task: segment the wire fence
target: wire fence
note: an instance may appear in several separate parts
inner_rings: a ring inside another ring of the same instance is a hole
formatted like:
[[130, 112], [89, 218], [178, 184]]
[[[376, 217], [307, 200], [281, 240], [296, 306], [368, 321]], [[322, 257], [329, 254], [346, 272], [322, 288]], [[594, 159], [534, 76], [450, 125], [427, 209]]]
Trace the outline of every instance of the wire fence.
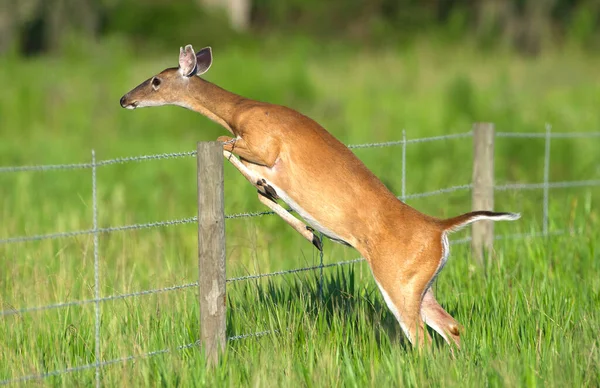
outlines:
[[[97, 161], [93, 150], [90, 163], [19, 166], [0, 167], [0, 174], [31, 172], [45, 172], [67, 170], [90, 169], [92, 182], [92, 210], [93, 228], [89, 229], [33, 235], [5, 237], [0, 238], [0, 245], [66, 238], [85, 235], [93, 235], [94, 257], [94, 299], [66, 301], [48, 305], [13, 308], [0, 311], [0, 317], [7, 319], [12, 316], [85, 305], [93, 304], [95, 312], [95, 344], [94, 353], [96, 362], [64, 369], [0, 380], [0, 385], [19, 383], [75, 372], [94, 369], [96, 386], [100, 387], [101, 377], [101, 369], [107, 366], [183, 350], [199, 345], [198, 341], [172, 348], [164, 349], [102, 361], [101, 355], [100, 308], [101, 303], [183, 290], [199, 286], [196, 282], [128, 293], [100, 296], [99, 249], [99, 235], [126, 231], [183, 225], [197, 222], [198, 216], [186, 218], [108, 227], [98, 227], [97, 169], [108, 165], [171, 159], [196, 157], [198, 151], [147, 155], [110, 159]], [[551, 139], [582, 139], [600, 138], [600, 132], [570, 133], [553, 133], [548, 124], [544, 133], [525, 133], [495, 132], [497, 138], [545, 139], [543, 182], [531, 183], [507, 183], [493, 186], [495, 191], [521, 190], [543, 190], [543, 228], [541, 233], [512, 234], [495, 236], [496, 240], [533, 238], [575, 233], [571, 230], [549, 230], [548, 207], [550, 189], [590, 187], [600, 186], [600, 180], [593, 179], [573, 181], [549, 182], [550, 156]], [[402, 181], [400, 199], [407, 200], [428, 197], [462, 191], [470, 191], [473, 187], [472, 182], [431, 191], [406, 194], [406, 161], [407, 145], [469, 138], [473, 136], [473, 131], [463, 133], [413, 139], [406, 139], [406, 131], [402, 131], [402, 140], [386, 142], [348, 145], [349, 149], [358, 149], [392, 147], [401, 147], [402, 159]], [[225, 281], [231, 283], [292, 274], [310, 271], [320, 271], [319, 296], [322, 292], [323, 270], [358, 263], [364, 260], [363, 258], [324, 264], [321, 250], [319, 265], [267, 273], [260, 273], [230, 278]], [[230, 220], [269, 216], [275, 214], [269, 211], [228, 214], [224, 217]], [[229, 336], [228, 341], [259, 337], [275, 333], [270, 331], [259, 332]], [[451, 241], [452, 246], [471, 242], [470, 237]]]

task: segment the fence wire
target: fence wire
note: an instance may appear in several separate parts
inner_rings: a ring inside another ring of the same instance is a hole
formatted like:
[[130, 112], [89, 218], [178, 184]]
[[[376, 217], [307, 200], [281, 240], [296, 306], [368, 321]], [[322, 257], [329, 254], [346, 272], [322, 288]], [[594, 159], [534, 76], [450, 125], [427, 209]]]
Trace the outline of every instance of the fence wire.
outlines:
[[396, 146], [400, 145], [421, 143], [437, 141], [442, 140], [447, 140], [471, 137], [473, 133], [470, 130], [469, 132], [447, 135], [436, 136], [421, 138], [407, 140], [405, 139], [397, 141], [381, 142], [359, 144], [351, 145], [346, 146], [351, 149], [372, 148], [378, 148]]
[[[6, 310], [0, 311], [0, 317], [64, 308], [94, 304], [95, 308], [95, 360], [101, 360], [100, 345], [100, 303], [187, 289], [199, 286], [198, 282], [101, 297], [99, 293], [99, 260], [98, 235], [103, 234], [124, 231], [197, 223], [197, 216], [179, 219], [100, 228], [97, 223], [98, 216], [96, 171], [98, 167], [135, 162], [192, 157], [197, 155], [196, 151], [155, 154], [111, 159], [96, 161], [95, 153], [92, 153], [92, 163], [84, 163], [0, 167], [0, 173], [71, 170], [82, 169], [92, 169], [93, 202], [93, 229], [24, 236], [11, 237], [0, 239], [0, 244], [7, 244], [73, 237], [92, 234], [94, 238], [94, 299], [64, 302], [47, 305]], [[600, 137], [600, 132], [570, 133], [553, 133], [548, 125], [544, 133], [526, 133], [496, 132], [495, 136], [500, 138], [545, 139], [544, 166], [544, 183], [508, 183], [494, 186], [495, 191], [544, 189], [544, 218], [543, 231], [539, 233], [525, 233], [495, 236], [495, 240], [525, 239], [560, 235], [565, 234], [578, 235], [572, 230], [548, 230], [548, 213], [549, 189], [600, 186], [600, 180], [589, 180], [549, 182], [550, 139], [596, 138]], [[463, 133], [414, 139], [407, 139], [403, 130], [402, 140], [398, 141], [347, 145], [352, 149], [376, 148], [402, 146], [402, 190], [399, 198], [403, 200], [422, 198], [472, 189], [472, 184], [458, 185], [427, 192], [406, 194], [406, 145], [472, 137], [472, 131]], [[100, 370], [106, 366], [138, 359], [147, 358], [199, 346], [199, 341], [172, 348], [168, 348], [70, 368], [43, 373], [24, 376], [0, 381], [0, 385], [25, 382], [95, 368], [96, 386], [100, 386]], [[301, 268], [235, 277], [227, 279], [227, 283], [231, 283], [319, 270], [322, 282], [324, 269], [364, 262], [363, 258], [324, 264], [321, 255], [319, 265]], [[225, 219], [234, 219], [260, 217], [275, 214], [269, 211], [228, 214]], [[268, 331], [236, 335], [226, 338], [230, 341], [263, 336], [277, 331]], [[467, 244], [471, 241], [470, 237], [450, 241], [451, 245]]]
[[[600, 131], [595, 132], [575, 132], [555, 133], [551, 133], [549, 137], [552, 138], [566, 139], [581, 138], [595, 138], [600, 137]], [[495, 135], [496, 137], [505, 138], [524, 138], [533, 139], [537, 138], [544, 139], [548, 136], [546, 133], [533, 133], [511, 132], [496, 132]]]
[[[94, 303], [101, 303], [137, 297], [152, 295], [198, 287], [198, 282], [193, 282], [185, 284], [121, 294], [104, 297], [39, 306], [16, 309], [12, 309], [0, 311], [0, 317], [43, 311], [62, 308], [82, 306]], [[271, 277], [280, 276], [317, 270], [348, 265], [361, 262], [365, 260], [364, 258], [358, 258], [349, 260], [325, 264], [266, 273], [253, 274], [230, 278], [226, 280], [227, 284], [241, 281], [254, 280]], [[547, 235], [543, 232], [538, 233], [526, 233], [494, 236], [498, 240], [534, 238], [541, 237]], [[449, 245], [459, 245], [471, 242], [471, 237], [465, 237], [467, 238], [451, 240]], [[549, 235], [573, 234], [574, 230], [557, 230], [546, 233]]]
[[[94, 368], [97, 370], [110, 365], [171, 353], [173, 350], [179, 351], [200, 346], [200, 340], [173, 348], [168, 348], [135, 355], [131, 355], [105, 361], [38, 374], [33, 374], [0, 381], [0, 385], [4, 385], [16, 383], [22, 383], [34, 380], [39, 380], [58, 375], [82, 371]], [[346, 265], [362, 262], [365, 258], [356, 258], [358, 259], [344, 261], [323, 265], [262, 274], [251, 275], [227, 279], [227, 283], [240, 281], [258, 279], [266, 277], [286, 275], [307, 271]], [[143, 291], [138, 293], [124, 294], [109, 298], [100, 298], [97, 300], [83, 301], [87, 303], [112, 300], [135, 296], [146, 295], [163, 291], [180, 289], [197, 286], [198, 282], [179, 286], [170, 287], [158, 290]], [[235, 335], [227, 337], [228, 342], [250, 338], [256, 338], [271, 334], [278, 334], [279, 330], [268, 330], [259, 332]], [[546, 237], [548, 235], [542, 232], [540, 233], [527, 233], [495, 236], [495, 240], [520, 239], [526, 239], [542, 237]], [[558, 230], [547, 233], [551, 236], [561, 235], [566, 233], [575, 234], [574, 230]], [[458, 245], [470, 242], [472, 238], [468, 237], [463, 239], [454, 240], [449, 243], [452, 245]]]
[[22, 172], [45, 171], [65, 170], [86, 169], [91, 169], [94, 167], [99, 167], [117, 164], [121, 164], [154, 160], [174, 159], [186, 157], [196, 156], [197, 151], [187, 151], [189, 152], [166, 153], [117, 158], [99, 161], [96, 163], [78, 163], [66, 164], [44, 165], [16, 166], [0, 167], [0, 173]]
[[[110, 365], [148, 358], [160, 355], [164, 355], [176, 351], [180, 351], [200, 346], [200, 340], [183, 345], [178, 346], [174, 348], [166, 348], [136, 355], [130, 355], [118, 358], [100, 362], [48, 372], [37, 374], [32, 374], [13, 379], [0, 380], [0, 385], [5, 385], [17, 383], [23, 383], [35, 380], [41, 380], [49, 377], [78, 372], [94, 368], [98, 370]], [[233, 341], [255, 337], [256, 338], [271, 334], [278, 334], [279, 330], [267, 330], [267, 331], [231, 336], [226, 339], [229, 341]]]
[[[91, 229], [25, 236], [21, 236], [5, 238], [0, 239], [0, 245], [18, 243], [67, 238], [84, 235], [103, 234], [126, 231], [155, 228], [178, 225], [196, 223], [197, 221], [197, 216], [165, 221], [160, 221], [127, 225], [98, 228], [97, 230]], [[600, 186], [600, 180], [583, 180], [579, 181], [568, 181], [541, 183], [508, 183], [494, 186], [494, 191], [528, 190], [547, 189], [570, 188], [589, 187]], [[421, 193], [408, 194], [404, 196], [405, 200], [424, 198], [437, 195], [451, 193], [459, 191], [472, 190], [472, 184], [463, 184]], [[275, 213], [270, 211], [262, 212], [248, 212], [225, 215], [225, 219], [251, 218], [275, 215]], [[293, 213], [293, 210], [289, 209], [287, 210]], [[402, 195], [397, 198], [402, 199]]]
[[173, 349], [168, 348], [149, 352], [137, 355], [130, 355], [115, 359], [74, 367], [44, 373], [28, 375], [13, 379], [9, 379], [0, 381], [0, 385], [5, 385], [15, 383], [22, 383], [34, 380], [39, 380], [58, 375], [83, 371], [94, 368], [97, 370], [104, 367], [115, 364], [122, 363], [138, 359], [149, 358], [155, 356], [169, 353], [174, 350], [179, 351], [197, 346], [199, 346], [200, 342], [198, 339], [198, 341], [179, 346]]
[[552, 189], [557, 188], [570, 188], [587, 187], [591, 187], [600, 185], [600, 180], [583, 180], [581, 181], [567, 181], [557, 182], [539, 183], [529, 184], [515, 183], [511, 183], [495, 186], [494, 190], [498, 191], [517, 190], [527, 190], [544, 189], [548, 188]]
[[82, 306], [98, 302], [106, 302], [137, 297], [157, 294], [185, 289], [198, 286], [198, 282], [191, 283], [160, 288], [140, 291], [128, 293], [112, 295], [110, 296], [91, 299], [52, 304], [40, 306], [22, 308], [18, 309], [12, 309], [0, 311], [0, 317], [14, 315], [21, 315], [27, 313], [71, 307]]
[[81, 230], [77, 231], [62, 232], [27, 236], [23, 236], [1, 239], [0, 240], [0, 245], [5, 244], [36, 241], [72, 237], [83, 235], [98, 234], [103, 234], [124, 231], [153, 228], [177, 225], [193, 223], [197, 223], [197, 216], [173, 220], [135, 224], [120, 226]]
[[[436, 141], [463, 138], [472, 136], [472, 131], [463, 133], [404, 140], [346, 145], [349, 149], [378, 148]], [[193, 151], [155, 154], [116, 158], [98, 161], [96, 164], [97, 167], [119, 164], [157, 160], [182, 158], [196, 156], [197, 151]], [[90, 169], [93, 167], [93, 163], [73, 163], [69, 164], [38, 165], [20, 166], [0, 166], [0, 173], [23, 172], [63, 170]], [[553, 133], [549, 136], [552, 138], [593, 138], [600, 137], [600, 131], [596, 132], [575, 132]], [[494, 136], [502, 138], [529, 138], [531, 139], [548, 137], [545, 133], [496, 132]]]

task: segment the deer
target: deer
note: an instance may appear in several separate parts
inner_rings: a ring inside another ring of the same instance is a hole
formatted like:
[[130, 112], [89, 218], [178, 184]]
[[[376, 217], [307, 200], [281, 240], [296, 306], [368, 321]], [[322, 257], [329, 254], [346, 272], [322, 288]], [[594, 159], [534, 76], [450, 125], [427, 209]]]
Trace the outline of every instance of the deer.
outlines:
[[[460, 347], [460, 337], [464, 329], [436, 300], [431, 286], [450, 256], [448, 234], [477, 221], [512, 221], [520, 218], [520, 213], [475, 211], [447, 219], [440, 219], [424, 214], [400, 200], [374, 175], [352, 151], [315, 121], [292, 108], [246, 98], [224, 89], [200, 77], [208, 71], [213, 61], [212, 48], [207, 46], [196, 53], [191, 45], [180, 47], [179, 66], [165, 69], [134, 88], [120, 99], [121, 107], [129, 109], [158, 106], [173, 105], [195, 111], [222, 126], [232, 136], [219, 136], [216, 140], [223, 143], [223, 156], [257, 189], [259, 201], [279, 216], [319, 250], [323, 249], [317, 232], [336, 242], [352, 247], [364, 257], [387, 306], [394, 316], [413, 347], [421, 349], [433, 342], [425, 326], [429, 326], [451, 346]], [[282, 201], [298, 215], [300, 220], [278, 203]]]

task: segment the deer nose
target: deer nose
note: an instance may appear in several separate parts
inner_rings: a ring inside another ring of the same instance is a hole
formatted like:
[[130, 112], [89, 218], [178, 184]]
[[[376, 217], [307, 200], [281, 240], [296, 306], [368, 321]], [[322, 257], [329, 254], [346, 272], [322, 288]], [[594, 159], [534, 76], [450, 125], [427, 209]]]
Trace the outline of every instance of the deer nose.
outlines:
[[123, 96], [120, 100], [120, 103], [121, 107], [125, 108], [126, 106], [126, 101], [125, 97], [127, 96]]

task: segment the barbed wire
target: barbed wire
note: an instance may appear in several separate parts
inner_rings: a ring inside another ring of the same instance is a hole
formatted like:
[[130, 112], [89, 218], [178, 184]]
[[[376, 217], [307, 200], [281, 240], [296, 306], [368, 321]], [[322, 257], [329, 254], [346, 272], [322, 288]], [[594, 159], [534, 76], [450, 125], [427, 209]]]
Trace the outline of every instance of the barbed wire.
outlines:
[[600, 137], [600, 132], [574, 132], [552, 133], [549, 135], [543, 132], [526, 133], [518, 132], [496, 132], [495, 135], [496, 137], [507, 138], [531, 138], [529, 139], [538, 138], [544, 138], [548, 137], [553, 138], [589, 138]]
[[333, 263], [308, 267], [286, 270], [278, 271], [269, 273], [265, 273], [250, 275], [243, 276], [227, 279], [226, 283], [231, 283], [241, 281], [257, 279], [263, 278], [290, 274], [308, 271], [337, 266], [347, 265], [365, 260], [363, 258], [359, 258], [357, 259], [351, 260]]
[[[63, 238], [67, 238], [97, 233], [102, 234], [124, 231], [136, 230], [195, 223], [197, 222], [197, 216], [187, 218], [163, 221], [150, 222], [119, 226], [99, 228], [97, 230], [91, 229], [25, 236], [12, 237], [0, 239], [0, 245]], [[584, 180], [580, 181], [567, 181], [543, 183], [510, 183], [494, 186], [494, 191], [526, 190], [543, 189], [547, 187], [552, 189], [559, 188], [568, 188], [600, 186], [600, 180]], [[410, 194], [405, 195], [405, 200], [423, 198], [431, 196], [459, 191], [472, 189], [472, 184], [464, 184], [426, 192]], [[248, 212], [225, 215], [225, 219], [230, 219], [249, 218], [266, 216], [276, 214], [268, 210], [263, 212]], [[293, 210], [289, 209], [287, 210], [293, 213]]]
[[[198, 151], [194, 151], [152, 154], [117, 158], [98, 161], [94, 164], [98, 167], [135, 162], [149, 161], [154, 160], [172, 159], [196, 156]], [[37, 165], [19, 166], [10, 166], [0, 167], [0, 173], [35, 171], [69, 170], [80, 169], [92, 169], [93, 163], [71, 163], [69, 164]], [[406, 144], [426, 142], [466, 137], [471, 136], [473, 132], [468, 132], [461, 134], [455, 134], [413, 139], [407, 140]], [[369, 143], [352, 145], [348, 145], [349, 148], [368, 148], [383, 147], [404, 144], [403, 140], [399, 141], [395, 141], [378, 143]]]
[[[0, 245], [7, 244], [45, 240], [49, 239], [53, 239], [74, 237], [82, 235], [103, 234], [124, 231], [162, 227], [193, 223], [197, 223], [197, 215], [191, 217], [172, 220], [141, 223], [119, 226], [80, 230], [76, 231], [58, 232], [54, 233], [25, 236], [12, 237], [0, 239]], [[274, 212], [266, 211], [264, 212], [250, 212], [225, 215], [225, 219], [233, 219], [249, 217], [258, 217], [275, 214]]]
[[264, 211], [262, 212], [252, 212], [238, 213], [229, 215], [225, 215], [225, 219], [250, 218], [253, 217], [261, 217], [267, 215], [272, 215], [276, 214], [272, 211]]
[[[193, 223], [197, 222], [197, 217], [102, 228], [98, 228], [97, 222], [96, 185], [96, 167], [154, 160], [171, 159], [197, 156], [197, 151], [155, 154], [119, 158], [96, 161], [93, 153], [92, 163], [82, 163], [0, 167], [0, 173], [11, 172], [92, 169], [94, 198], [94, 224], [92, 229], [27, 236], [13, 237], [0, 239], [1, 244], [43, 240], [94, 234], [95, 294], [94, 299], [67, 302], [41, 306], [0, 311], [1, 317], [75, 306], [81, 306], [94, 303], [96, 308], [96, 336], [95, 356], [99, 359], [100, 334], [99, 303], [180, 290], [198, 286], [198, 282], [103, 297], [99, 298], [98, 255], [97, 239], [99, 234]], [[548, 188], [588, 187], [600, 185], [600, 180], [588, 180], [553, 182], [548, 182], [549, 154], [549, 138], [591, 138], [600, 137], [600, 132], [554, 133], [547, 127], [545, 133], [521, 133], [497, 132], [496, 137], [513, 138], [546, 138], [546, 145], [543, 183], [510, 183], [494, 186], [496, 191], [544, 189], [544, 202], [547, 206]], [[399, 141], [347, 145], [353, 149], [391, 147], [401, 145], [403, 154], [403, 183], [401, 196], [403, 200], [421, 198], [463, 190], [472, 190], [473, 184], [458, 185], [423, 193], [405, 194], [405, 160], [407, 144], [429, 142], [470, 137], [473, 132], [421, 138], [407, 140], [403, 130], [403, 139]], [[0, 385], [35, 380], [63, 374], [96, 368], [96, 386], [100, 384], [100, 368], [110, 365], [141, 358], [145, 358], [193, 347], [199, 345], [199, 340], [176, 348], [168, 348], [137, 355], [132, 355], [91, 364], [0, 381]], [[230, 283], [318, 270], [329, 268], [348, 265], [365, 261], [361, 258], [325, 264], [321, 261], [319, 265], [280, 271], [229, 278], [225, 282]], [[549, 231], [546, 218], [542, 232], [512, 234], [494, 236], [495, 240], [523, 239], [554, 236], [567, 233], [574, 234], [574, 229]], [[265, 211], [229, 214], [225, 219], [235, 219], [273, 215], [274, 212]], [[279, 331], [267, 331], [230, 336], [226, 340], [233, 341], [253, 337], [258, 337]], [[451, 245], [465, 244], [473, 240], [469, 237], [450, 241]]]
[[[122, 363], [138, 359], [142, 359], [173, 352], [173, 350], [179, 351], [201, 345], [200, 340], [173, 348], [167, 348], [136, 355], [130, 355], [105, 361], [38, 374], [33, 374], [0, 381], [0, 385], [4, 385], [16, 383], [21, 383], [33, 380], [39, 380], [54, 376], [86, 370], [94, 368], [99, 369], [113, 364]], [[263, 274], [251, 275], [227, 279], [227, 283], [295, 273], [312, 270], [352, 264], [364, 261], [364, 257], [356, 259], [338, 262], [329, 264]], [[135, 296], [146, 295], [166, 291], [198, 286], [197, 282], [179, 286], [168, 287], [161, 289], [143, 291], [134, 293], [117, 295], [97, 300], [81, 301], [79, 304], [121, 299]], [[542, 232], [536, 233], [525, 233], [495, 236], [495, 240], [516, 239], [523, 239], [552, 236], [568, 233], [573, 234], [574, 230], [571, 229], [567, 230], [557, 230], [546, 233]], [[259, 332], [231, 336], [227, 337], [227, 341], [235, 341], [250, 338], [255, 338], [267, 335], [272, 333], [277, 334], [279, 330], [267, 330]], [[457, 245], [467, 243], [471, 241], [471, 237], [450, 241], [450, 245]], [[62, 306], [73, 305], [73, 302], [68, 303], [53, 305], [58, 307]], [[43, 306], [37, 310], [45, 309], [50, 306]], [[33, 311], [30, 309], [23, 309], [19, 311]]]
[[[173, 351], [168, 348], [139, 355], [132, 355], [106, 361], [41, 374], [24, 376], [16, 379], [0, 381], [0, 385], [4, 385], [8, 383], [23, 382], [34, 379], [42, 379], [47, 377], [99, 367], [103, 367], [112, 364], [129, 361], [134, 359], [150, 357], [156, 355], [163, 354]], [[364, 258], [359, 258], [352, 260], [344, 261], [323, 265], [269, 273], [263, 274], [251, 275], [227, 279], [227, 282], [234, 282], [295, 273], [323, 268], [353, 264], [364, 261]], [[546, 233], [541, 232], [531, 233], [525, 233], [495, 236], [495, 240], [539, 238], [540, 237], [561, 235], [567, 233], [572, 234], [576, 231], [571, 229], [568, 230], [557, 230]], [[99, 301], [105, 301], [114, 300], [166, 291], [198, 286], [197, 282], [179, 286], [167, 287], [163, 289], [143, 291], [134, 293], [118, 295], [105, 298], [100, 298]], [[254, 337], [258, 337], [274, 333], [279, 333], [278, 330], [268, 330], [260, 332], [231, 336], [226, 339], [232, 341]], [[457, 245], [467, 243], [471, 241], [471, 237], [450, 241], [450, 245]], [[181, 350], [200, 345], [199, 341], [191, 343], [173, 348], [176, 350]], [[79, 304], [92, 303], [98, 300], [81, 301]], [[73, 304], [57, 304], [58, 307]]]
[[[464, 133], [445, 135], [403, 140], [384, 142], [378, 142], [346, 145], [350, 149], [373, 148], [377, 148], [436, 141], [463, 138], [472, 136], [472, 130]], [[124, 157], [102, 160], [96, 162], [97, 167], [135, 162], [139, 162], [155, 160], [172, 159], [196, 156], [197, 150], [191, 151], [153, 154]], [[8, 166], [0, 167], [0, 173], [35, 171], [69, 170], [80, 169], [92, 169], [92, 163], [71, 163], [69, 164], [35, 165], [17, 166]], [[566, 132], [562, 133], [551, 133], [550, 138], [581, 138], [600, 137], [600, 132]], [[507, 138], [544, 138], [548, 135], [541, 133], [496, 132], [495, 136]]]
[[560, 230], [536, 232], [532, 233], [522, 233], [506, 235], [500, 235], [494, 236], [494, 240], [504, 240], [519, 239], [538, 238], [552, 236], [556, 236], [566, 234], [574, 234], [576, 230], [572, 229], [560, 229]]
[[472, 136], [472, 131], [463, 133], [446, 135], [444, 135], [413, 139], [393, 141], [383, 142], [366, 143], [360, 144], [347, 145], [347, 147], [351, 149], [372, 148], [377, 148], [394, 146], [406, 144], [411, 144], [453, 139], [469, 137]]
[[[198, 282], [194, 282], [186, 284], [128, 293], [115, 295], [99, 298], [66, 302], [40, 306], [6, 310], [0, 311], [0, 317], [14, 315], [20, 315], [25, 313], [36, 312], [54, 309], [76, 306], [80, 306], [100, 302], [106, 302], [129, 298], [149, 295], [184, 289], [198, 286]], [[324, 268], [346, 265], [365, 260], [363, 258], [321, 265], [267, 273], [230, 278], [225, 281], [231, 283], [239, 281], [263, 278], [302, 272]]]
[[81, 306], [98, 302], [104, 302], [113, 301], [130, 298], [162, 293], [172, 291], [185, 289], [198, 286], [198, 282], [194, 282], [185, 284], [141, 291], [122, 294], [118, 294], [100, 298], [66, 302], [47, 305], [6, 310], [0, 311], [0, 317], [14, 315], [20, 315], [25, 313], [36, 312], [54, 309], [77, 306]]
[[[154, 160], [173, 159], [194, 156], [196, 156], [197, 151], [184, 152], [164, 153], [117, 158], [98, 161], [95, 164], [96, 167], [106, 166], [111, 165]], [[44, 171], [63, 170], [86, 169], [90, 169], [95, 165], [92, 163], [73, 163], [69, 164], [38, 165], [20, 166], [16, 166], [0, 167], [0, 173], [20, 172], [31, 171]]]
[[279, 331], [277, 330], [267, 330], [267, 331], [245, 334], [232, 336], [227, 338], [228, 341], [233, 341], [254, 337], [259, 337], [267, 335], [273, 333], [279, 333]]
[[584, 180], [580, 181], [565, 181], [559, 182], [537, 183], [510, 183], [496, 186], [493, 188], [497, 191], [518, 190], [530, 190], [534, 189], [555, 188], [564, 188], [585, 187], [589, 187], [596, 186], [600, 185], [600, 180]]
[[[122, 294], [113, 295], [105, 297], [83, 300], [66, 302], [40, 306], [6, 310], [0, 311], [0, 316], [20, 315], [25, 313], [36, 312], [54, 309], [77, 306], [81, 306], [98, 302], [106, 302], [167, 292], [185, 289], [198, 286], [198, 282], [194, 282], [185, 284]], [[230, 278], [225, 281], [228, 283], [258, 279], [269, 277], [279, 276], [327, 268], [352, 264], [364, 261], [363, 257], [355, 259], [326, 264], [265, 273], [248, 275]], [[567, 233], [573, 234], [575, 230], [558, 230], [551, 231], [546, 234], [542, 232], [536, 233], [525, 233], [494, 236], [498, 240], [511, 239], [534, 238], [541, 237], [547, 235], [559, 235]], [[473, 238], [469, 237], [449, 241], [451, 245], [458, 245], [470, 242]]]
[[165, 221], [133, 224], [121, 226], [90, 229], [75, 231], [53, 233], [28, 236], [23, 236], [0, 239], [0, 245], [5, 244], [25, 242], [71, 237], [93, 234], [102, 234], [123, 231], [169, 226], [193, 223], [197, 222], [197, 216], [192, 217]]
[[84, 169], [91, 168], [91, 163], [74, 163], [72, 164], [66, 164], [44, 165], [15, 166], [10, 166], [0, 167], [0, 173], [20, 172], [31, 171], [44, 171], [61, 170], [65, 170]]
[[188, 344], [179, 346], [173, 349], [169, 348], [153, 351], [137, 355], [131, 355], [105, 361], [88, 364], [44, 373], [28, 375], [13, 379], [9, 379], [0, 381], [0, 385], [4, 385], [16, 383], [22, 383], [33, 380], [39, 380], [54, 376], [82, 371], [94, 368], [102, 368], [111, 365], [131, 361], [133, 360], [147, 358], [172, 352], [174, 350], [179, 351], [201, 345], [199, 340]]
[[195, 156], [197, 155], [197, 151], [195, 149], [194, 151], [180, 152], [170, 153], [166, 153], [147, 155], [136, 156], [132, 157], [124, 157], [106, 160], [98, 162], [97, 166], [105, 166], [117, 164], [121, 164], [133, 162], [137, 162], [155, 160], [170, 159], [174, 159]]
[[[12, 379], [1, 380], [0, 385], [5, 385], [17, 383], [22, 383], [33, 380], [41, 380], [49, 377], [62, 375], [63, 374], [79, 372], [94, 368], [101, 368], [115, 364], [128, 362], [135, 360], [148, 358], [173, 352], [201, 346], [200, 340], [176, 347], [174, 348], [166, 348], [137, 355], [130, 355], [105, 361], [83, 365], [44, 373], [27, 375]], [[250, 338], [258, 338], [273, 333], [280, 333], [277, 329], [258, 332], [231, 336], [226, 339], [229, 341], [235, 341]]]
[[411, 194], [408, 194], [403, 197], [406, 199], [414, 199], [427, 197], [441, 194], [454, 192], [457, 191], [468, 190], [472, 189], [472, 184], [465, 184], [463, 185], [459, 185], [427, 192]]

